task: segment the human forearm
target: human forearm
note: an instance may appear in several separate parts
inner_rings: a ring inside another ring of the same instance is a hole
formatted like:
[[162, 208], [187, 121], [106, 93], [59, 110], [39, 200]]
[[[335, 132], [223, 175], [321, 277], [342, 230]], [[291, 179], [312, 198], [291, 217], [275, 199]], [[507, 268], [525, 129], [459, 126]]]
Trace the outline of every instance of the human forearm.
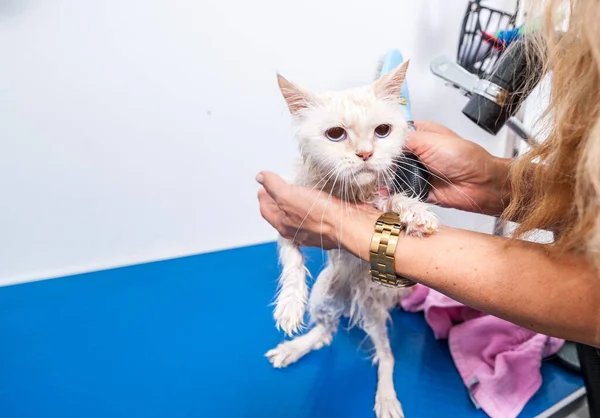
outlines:
[[[509, 242], [504, 238], [449, 228], [442, 228], [438, 233], [423, 239], [404, 237], [399, 241], [396, 253], [396, 270], [398, 274], [411, 278], [473, 308], [489, 313], [538, 332], [600, 346], [600, 280], [584, 259], [572, 255], [554, 259], [543, 245], [519, 241]], [[358, 224], [353, 233], [342, 239], [342, 245], [359, 257], [368, 260], [369, 246], [373, 230], [372, 224], [374, 216], [370, 215]]]

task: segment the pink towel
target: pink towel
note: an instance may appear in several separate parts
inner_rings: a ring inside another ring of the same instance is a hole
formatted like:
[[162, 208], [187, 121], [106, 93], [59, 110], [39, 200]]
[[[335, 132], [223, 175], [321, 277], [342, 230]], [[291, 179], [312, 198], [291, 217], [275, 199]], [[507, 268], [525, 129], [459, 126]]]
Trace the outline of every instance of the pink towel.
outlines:
[[437, 339], [447, 338], [452, 357], [464, 383], [468, 389], [473, 403], [492, 418], [514, 418], [518, 415], [529, 400], [541, 386], [542, 380], [540, 369], [542, 359], [555, 353], [562, 347], [564, 341], [533, 332], [493, 316], [485, 314], [465, 306], [433, 290], [421, 285], [416, 285], [411, 294], [402, 301], [403, 309], [411, 312], [424, 311], [426, 320], [432, 329]]

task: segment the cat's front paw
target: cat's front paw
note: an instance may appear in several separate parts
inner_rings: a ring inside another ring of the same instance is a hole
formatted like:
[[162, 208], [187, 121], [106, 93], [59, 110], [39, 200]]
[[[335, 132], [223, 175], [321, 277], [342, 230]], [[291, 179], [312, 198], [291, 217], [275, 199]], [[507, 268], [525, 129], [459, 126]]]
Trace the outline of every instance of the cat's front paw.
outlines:
[[428, 209], [427, 205], [415, 205], [409, 209], [403, 210], [401, 214], [401, 221], [406, 227], [406, 231], [407, 235], [418, 237], [421, 237], [433, 234], [439, 227], [439, 221], [436, 215]]
[[375, 406], [374, 410], [377, 418], [404, 418], [404, 414], [402, 409], [401, 404], [398, 400], [395, 393], [381, 394], [377, 392]]
[[292, 298], [277, 303], [274, 312], [274, 318], [276, 322], [276, 328], [284, 331], [285, 335], [292, 336], [303, 328], [303, 322], [305, 310], [305, 301], [301, 298]]

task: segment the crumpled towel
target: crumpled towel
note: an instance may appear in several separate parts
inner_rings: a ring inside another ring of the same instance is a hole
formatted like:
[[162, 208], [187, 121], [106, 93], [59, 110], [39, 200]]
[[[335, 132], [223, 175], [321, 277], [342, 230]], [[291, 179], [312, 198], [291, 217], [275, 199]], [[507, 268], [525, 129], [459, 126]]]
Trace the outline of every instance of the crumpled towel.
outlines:
[[424, 311], [426, 320], [432, 329], [437, 339], [447, 339], [452, 357], [462, 379], [476, 407], [481, 409], [492, 418], [515, 418], [543, 383], [540, 368], [542, 359], [555, 353], [563, 346], [563, 340], [536, 333], [496, 317], [469, 308], [434, 290], [418, 284], [401, 303], [403, 309], [411, 312]]

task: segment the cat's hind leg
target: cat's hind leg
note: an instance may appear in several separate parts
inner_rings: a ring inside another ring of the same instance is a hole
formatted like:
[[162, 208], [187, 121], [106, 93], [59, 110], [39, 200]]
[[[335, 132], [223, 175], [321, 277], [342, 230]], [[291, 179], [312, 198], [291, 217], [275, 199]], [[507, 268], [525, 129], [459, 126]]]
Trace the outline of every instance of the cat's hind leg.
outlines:
[[377, 418], [403, 418], [404, 414], [400, 403], [397, 397], [393, 381], [393, 374], [395, 361], [391, 349], [386, 323], [387, 316], [383, 311], [382, 313], [366, 316], [366, 320], [363, 324], [363, 328], [372, 341], [375, 349], [374, 363], [376, 363], [378, 368], [378, 375], [375, 405], [375, 411]]
[[334, 268], [329, 264], [320, 274], [317, 278], [311, 292], [309, 304], [309, 309], [311, 317], [316, 323], [315, 327], [305, 334], [288, 341], [283, 342], [273, 349], [267, 352], [266, 356], [275, 368], [280, 368], [285, 367], [297, 361], [302, 357], [311, 351], [319, 349], [330, 344], [334, 334], [338, 327], [339, 319], [343, 313], [344, 307], [343, 302], [339, 300], [333, 292]]

